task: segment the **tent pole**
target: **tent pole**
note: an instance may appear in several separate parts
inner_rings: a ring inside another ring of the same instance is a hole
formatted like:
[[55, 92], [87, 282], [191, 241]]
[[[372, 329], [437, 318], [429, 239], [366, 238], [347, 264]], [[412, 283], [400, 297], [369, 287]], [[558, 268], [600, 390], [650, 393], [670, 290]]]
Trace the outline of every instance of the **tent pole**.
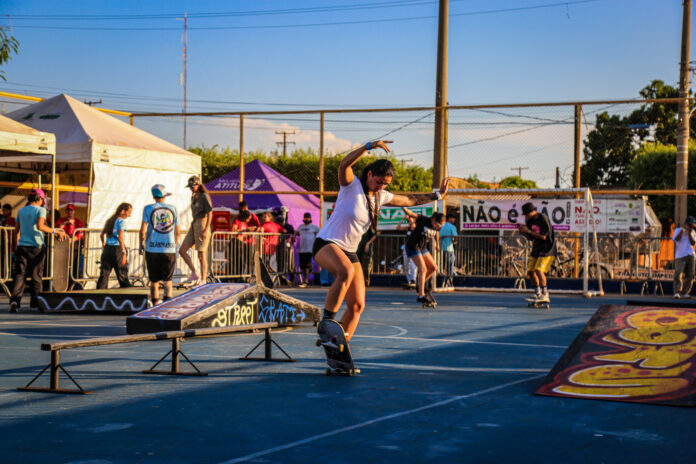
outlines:
[[240, 164], [239, 189], [240, 190], [239, 197], [239, 202], [243, 201], [244, 181], [245, 181], [244, 170], [244, 115], [240, 113], [240, 125], [239, 134], [240, 144], [239, 148]]
[[325, 113], [321, 111], [320, 116], [320, 125], [319, 154], [320, 158], [319, 165], [319, 199], [320, 203], [319, 214], [319, 227], [322, 227], [323, 217], [324, 189], [324, 133]]
[[[52, 227], [55, 227], [55, 211], [58, 205], [57, 203], [58, 193], [56, 189], [56, 156], [53, 152], [52, 157], [51, 194], [52, 203], [51, 208], [51, 223]], [[50, 238], [51, 242], [50, 276], [51, 278], [49, 282], [49, 290], [53, 291], [54, 264], [55, 250], [55, 234], [51, 234]]]

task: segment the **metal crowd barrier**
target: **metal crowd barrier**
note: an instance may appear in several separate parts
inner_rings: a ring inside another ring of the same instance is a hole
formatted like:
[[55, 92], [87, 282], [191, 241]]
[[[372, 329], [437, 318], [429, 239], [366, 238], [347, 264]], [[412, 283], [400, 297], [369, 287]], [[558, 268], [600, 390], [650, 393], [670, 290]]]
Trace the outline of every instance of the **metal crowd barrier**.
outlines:
[[296, 273], [295, 266], [295, 248], [292, 234], [277, 234], [254, 232], [232, 231], [217, 231], [212, 234], [210, 253], [209, 254], [211, 275], [218, 279], [250, 279], [254, 271], [253, 257], [256, 251], [267, 266], [273, 278], [277, 281], [288, 280], [288, 274], [293, 281]]

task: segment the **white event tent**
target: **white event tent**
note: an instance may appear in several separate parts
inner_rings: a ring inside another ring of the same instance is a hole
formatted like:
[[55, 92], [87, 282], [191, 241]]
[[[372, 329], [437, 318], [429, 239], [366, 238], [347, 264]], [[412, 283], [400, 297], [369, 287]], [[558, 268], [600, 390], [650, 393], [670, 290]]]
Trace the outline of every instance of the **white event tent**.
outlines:
[[[89, 228], [100, 228], [121, 202], [127, 202], [133, 204], [133, 215], [128, 223], [129, 228], [138, 228], [143, 207], [153, 201], [149, 190], [153, 184], [163, 184], [173, 195], [166, 201], [178, 207], [181, 229], [187, 229], [190, 222], [190, 193], [185, 186], [190, 175], [201, 175], [201, 161], [199, 156], [93, 108], [65, 94], [61, 94], [7, 114], [14, 120], [38, 130], [55, 134], [56, 144], [56, 169], [58, 173], [84, 172], [89, 174], [91, 186], [88, 203], [88, 215], [86, 223]], [[7, 156], [0, 151], [0, 170], [23, 169], [38, 170], [37, 166], [42, 160], [29, 153], [23, 156]]]

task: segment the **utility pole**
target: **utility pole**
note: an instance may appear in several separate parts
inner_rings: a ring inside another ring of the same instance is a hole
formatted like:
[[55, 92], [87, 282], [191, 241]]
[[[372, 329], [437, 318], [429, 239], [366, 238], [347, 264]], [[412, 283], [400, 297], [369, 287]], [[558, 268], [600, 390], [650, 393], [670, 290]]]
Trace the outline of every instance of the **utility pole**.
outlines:
[[510, 169], [513, 171], [517, 170], [518, 172], [518, 177], [522, 178], [522, 170], [530, 169], [527, 167], [517, 166], [519, 167], [514, 167]]
[[439, 108], [435, 112], [434, 137], [433, 170], [433, 188], [438, 188], [445, 177], [447, 173], [447, 111], [445, 107], [447, 106], [447, 62], [448, 40], [448, 20], [449, 0], [439, 0], [438, 43], [437, 53], [436, 86], [435, 106]]
[[[689, 80], [690, 44], [691, 0], [683, 0], [683, 15], [680, 72], [679, 87], [679, 95], [680, 99], [678, 113], [676, 176], [675, 189], [680, 190], [688, 189], [688, 148], [690, 124], [689, 117], [690, 110], [689, 105]], [[681, 224], [685, 221], [687, 212], [687, 195], [676, 195], [675, 200], [675, 224]]]
[[186, 116], [187, 110], [187, 13], [186, 11], [183, 18], [175, 18], [178, 20], [182, 20], [184, 24], [184, 31], [182, 36], [183, 48], [183, 72], [180, 76], [180, 83], [183, 87], [183, 107], [182, 111], [183, 115], [183, 148], [187, 150], [187, 120]]
[[560, 188], [560, 182], [561, 176], [560, 171], [560, 167], [557, 166], [556, 168], [555, 179], [555, 188], [558, 189]]
[[286, 148], [288, 144], [296, 145], [294, 141], [288, 141], [287, 138], [288, 135], [295, 135], [297, 131], [293, 131], [279, 130], [274, 132], [276, 134], [284, 136], [282, 142], [276, 142], [276, 145], [284, 147], [283, 148], [283, 156], [285, 157], [287, 152]]

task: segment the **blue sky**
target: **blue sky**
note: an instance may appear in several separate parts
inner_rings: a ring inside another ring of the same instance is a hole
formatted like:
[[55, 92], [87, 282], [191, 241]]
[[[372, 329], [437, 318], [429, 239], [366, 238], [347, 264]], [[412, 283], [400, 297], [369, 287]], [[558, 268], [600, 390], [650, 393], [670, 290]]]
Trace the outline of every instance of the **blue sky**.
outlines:
[[[7, 78], [0, 90], [47, 97], [63, 92], [82, 100], [102, 99], [104, 107], [133, 111], [181, 111], [182, 90], [178, 79], [182, 68], [182, 22], [175, 19], [189, 13], [188, 70], [189, 111], [277, 110], [318, 108], [393, 107], [434, 104], [438, 2], [422, 0], [246, 1], [122, 1], [118, 2], [3, 0], [2, 24], [12, 26], [21, 51], [4, 68]], [[679, 69], [682, 4], [680, 0], [517, 1], [503, 0], [450, 0], [448, 99], [452, 105], [545, 102], [637, 98], [639, 90], [656, 77], [676, 86]], [[524, 166], [523, 176], [549, 185], [556, 165], [566, 172], [572, 160], [571, 108], [508, 112], [504, 115], [464, 112], [451, 114], [450, 146], [450, 169], [454, 175], [497, 179], [513, 173], [512, 167]], [[432, 118], [426, 113], [396, 113], [383, 115], [364, 114], [327, 118], [327, 147], [336, 151], [392, 131], [395, 151], [404, 161], [432, 165]], [[244, 147], [272, 151], [277, 140], [276, 129], [295, 130], [297, 146], [317, 148], [317, 117], [250, 119]], [[188, 145], [238, 146], [236, 118], [192, 119], [188, 127]], [[180, 120], [136, 120], [136, 125], [180, 145], [182, 141]], [[565, 123], [525, 130], [525, 123], [542, 118]], [[599, 107], [587, 108], [585, 115], [588, 131]], [[4, 99], [6, 112], [18, 107]], [[634, 107], [614, 108], [608, 111], [630, 111]]]

